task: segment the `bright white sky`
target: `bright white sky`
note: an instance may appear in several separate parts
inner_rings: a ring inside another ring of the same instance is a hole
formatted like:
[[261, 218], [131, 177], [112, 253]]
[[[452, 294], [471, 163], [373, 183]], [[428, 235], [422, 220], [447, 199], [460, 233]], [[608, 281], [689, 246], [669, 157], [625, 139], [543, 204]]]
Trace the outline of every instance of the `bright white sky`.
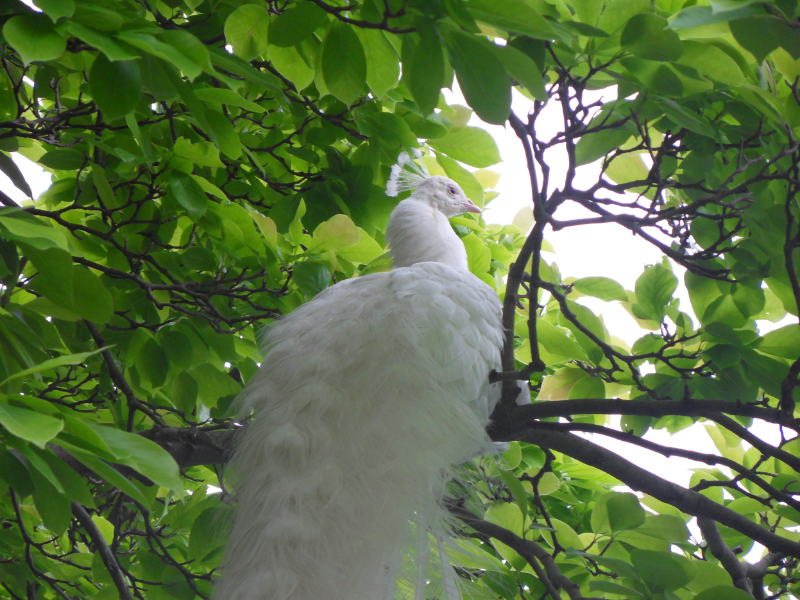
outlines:
[[[548, 228], [546, 237], [556, 249], [556, 256], [545, 254], [548, 261], [555, 259], [564, 277], [606, 276], [618, 281], [627, 289], [633, 289], [636, 279], [646, 266], [661, 261], [662, 253], [647, 242], [612, 224], [572, 227], [556, 232]], [[501, 193], [488, 207], [484, 216], [488, 222], [509, 223], [521, 208], [531, 206], [530, 184], [522, 147], [511, 128], [485, 124], [474, 115], [470, 125], [483, 127], [493, 135], [499, 147], [503, 162], [491, 168], [502, 175], [496, 190]], [[590, 439], [624, 456], [633, 462], [683, 486], [687, 486], [694, 468], [703, 466], [681, 458], [668, 458], [624, 443], [599, 436], [587, 435]], [[581, 302], [603, 317], [609, 331], [630, 345], [644, 333], [630, 316], [616, 303], [607, 303], [591, 298], [581, 298]], [[716, 454], [716, 449], [702, 426], [697, 424], [671, 437], [664, 431], [650, 431], [645, 438], [661, 444]], [[50, 176], [37, 165], [18, 155], [13, 157], [37, 197], [50, 186]], [[563, 126], [560, 111], [553, 103], [538, 120], [540, 139], [549, 139]], [[554, 151], [550, 155], [552, 186], [560, 186], [566, 170], [565, 156]], [[579, 168], [575, 186], [587, 188], [596, 181], [599, 167], [595, 164]], [[587, 216], [589, 212], [573, 203], [567, 203], [558, 210], [560, 220]], [[514, 90], [512, 109], [524, 120], [533, 103]], [[0, 189], [16, 201], [22, 202], [26, 197], [0, 172]], [[757, 423], [753, 431], [775, 442], [780, 439], [777, 427]], [[681, 282], [678, 293], [683, 311], [693, 315], [686, 291]], [[455, 93], [445, 92], [449, 103], [466, 104], [457, 87]], [[782, 325], [761, 321], [759, 326], [763, 332]], [[748, 558], [758, 559], [762, 551], [756, 547]], [[683, 269], [674, 266], [677, 277], [682, 283]], [[618, 426], [619, 418], [612, 421]]]

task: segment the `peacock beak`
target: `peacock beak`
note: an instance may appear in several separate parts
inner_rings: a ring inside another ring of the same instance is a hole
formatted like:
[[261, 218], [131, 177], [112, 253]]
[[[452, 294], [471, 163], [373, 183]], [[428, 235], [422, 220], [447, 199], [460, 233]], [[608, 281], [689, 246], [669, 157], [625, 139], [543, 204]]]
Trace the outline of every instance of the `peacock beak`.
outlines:
[[461, 204], [464, 208], [464, 212], [471, 212], [479, 214], [482, 214], [482, 210], [478, 207], [471, 201], [468, 198], [465, 203]]

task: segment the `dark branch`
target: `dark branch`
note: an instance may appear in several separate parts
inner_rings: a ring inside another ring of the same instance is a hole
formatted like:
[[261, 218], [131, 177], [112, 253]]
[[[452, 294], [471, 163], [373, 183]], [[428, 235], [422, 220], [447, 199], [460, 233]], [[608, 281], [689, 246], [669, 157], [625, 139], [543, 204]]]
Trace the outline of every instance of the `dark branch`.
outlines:
[[698, 493], [669, 482], [598, 445], [583, 439], [573, 434], [531, 429], [518, 436], [518, 440], [561, 452], [583, 463], [601, 470], [620, 480], [634, 490], [643, 492], [677, 508], [687, 514], [706, 517], [723, 524], [749, 537], [773, 551], [783, 553], [800, 558], [800, 544], [779, 536], [753, 522]]
[[93, 543], [112, 579], [117, 590], [121, 600], [134, 600], [124, 576], [117, 561], [116, 557], [109, 547], [97, 526], [83, 507], [75, 501], [70, 501], [71, 509], [74, 516], [86, 531]]

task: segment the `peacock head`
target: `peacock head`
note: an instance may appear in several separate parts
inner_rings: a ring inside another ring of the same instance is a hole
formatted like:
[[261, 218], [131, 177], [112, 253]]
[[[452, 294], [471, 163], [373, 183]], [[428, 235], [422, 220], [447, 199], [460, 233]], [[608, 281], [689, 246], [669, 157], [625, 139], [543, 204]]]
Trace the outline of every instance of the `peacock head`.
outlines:
[[465, 194], [459, 185], [451, 179], [440, 176], [429, 176], [419, 184], [412, 196], [417, 199], [427, 203], [435, 209], [441, 212], [448, 218], [468, 212], [480, 213], [482, 212]]
[[[481, 209], [474, 204], [466, 195], [458, 184], [450, 178], [430, 175], [425, 164], [411, 158], [406, 152], [401, 152], [397, 164], [393, 166], [386, 190], [387, 195], [396, 196], [403, 191], [412, 191], [411, 199], [426, 203], [449, 218], [467, 212], [482, 213]], [[423, 156], [420, 151], [415, 150], [415, 158], [419, 159]]]

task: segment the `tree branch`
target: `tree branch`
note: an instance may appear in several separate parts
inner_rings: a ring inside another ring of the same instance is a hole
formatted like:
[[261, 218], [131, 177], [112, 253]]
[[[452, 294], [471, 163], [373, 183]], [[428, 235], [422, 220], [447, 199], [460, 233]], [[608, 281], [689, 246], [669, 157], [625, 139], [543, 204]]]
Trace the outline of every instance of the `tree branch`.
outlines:
[[118, 592], [120, 600], [134, 600], [118, 563], [115, 556], [112, 552], [95, 523], [83, 507], [78, 502], [72, 501], [70, 503], [73, 514], [92, 540], [93, 543], [111, 577]]
[[724, 542], [715, 521], [706, 517], [698, 517], [697, 518], [697, 524], [701, 531], [711, 553], [714, 557], [718, 559], [723, 567], [731, 577], [734, 586], [752, 595], [752, 590], [747, 579], [745, 567], [738, 559], [734, 553]]
[[601, 470], [615, 477], [634, 490], [646, 493], [691, 515], [707, 517], [738, 531], [771, 550], [800, 558], [800, 544], [779, 536], [738, 514], [698, 493], [669, 482], [602, 447], [572, 434], [546, 430], [530, 429], [517, 436], [517, 440], [537, 445], [561, 452], [583, 463]]
[[155, 413], [137, 399], [132, 389], [121, 372], [109, 350], [106, 348], [106, 344], [104, 339], [95, 325], [91, 321], [83, 320], [87, 327], [98, 348], [104, 348], [101, 353], [109, 371], [110, 376], [116, 386], [124, 395], [128, 402], [129, 422], [131, 421], [132, 412], [136, 410], [140, 410], [153, 420], [156, 424], [164, 426], [165, 424], [159, 415]]
[[538, 419], [557, 417], [566, 417], [575, 415], [604, 414], [633, 415], [659, 417], [675, 415], [694, 417], [702, 417], [714, 420], [722, 413], [750, 417], [783, 426], [796, 431], [800, 431], [800, 425], [797, 420], [777, 409], [767, 408], [753, 404], [733, 402], [722, 400], [675, 400], [654, 401], [607, 399], [578, 399], [535, 402], [527, 405], [515, 407], [500, 420], [490, 424], [489, 433], [495, 441], [511, 441], [516, 432], [526, 427], [529, 422]]
[[552, 556], [541, 546], [537, 543], [523, 538], [504, 528], [479, 518], [467, 509], [455, 503], [451, 503], [447, 506], [449, 511], [474, 530], [497, 540], [512, 548], [530, 564], [538, 574], [541, 570], [538, 566], [537, 561], [542, 563], [546, 577], [540, 578], [554, 600], [560, 600], [561, 596], [553, 587], [562, 589], [568, 593], [570, 600], [601, 600], [584, 597], [581, 593], [579, 585], [561, 573]]

